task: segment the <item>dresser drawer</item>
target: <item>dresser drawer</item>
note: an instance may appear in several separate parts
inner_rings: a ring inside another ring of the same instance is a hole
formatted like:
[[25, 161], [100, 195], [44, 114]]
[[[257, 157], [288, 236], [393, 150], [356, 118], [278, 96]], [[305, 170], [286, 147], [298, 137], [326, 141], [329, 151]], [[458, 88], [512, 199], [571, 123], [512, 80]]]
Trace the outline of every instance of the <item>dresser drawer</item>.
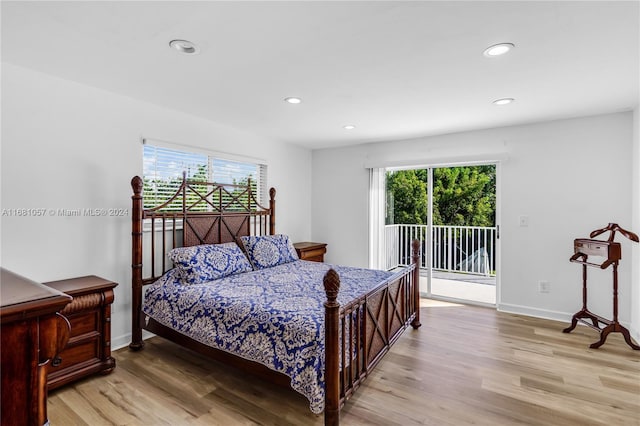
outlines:
[[607, 256], [608, 246], [597, 243], [586, 241], [576, 241], [575, 244], [576, 251], [587, 255], [598, 256]]
[[58, 357], [61, 361], [56, 367], [51, 367], [49, 370], [49, 374], [63, 370], [70, 367], [74, 368], [78, 365], [87, 362], [95, 362], [100, 358], [99, 337], [97, 334], [90, 340], [83, 341], [76, 345], [68, 344], [65, 350], [60, 353]]
[[326, 248], [325, 248], [318, 249], [310, 250], [303, 253], [301, 259], [306, 260], [310, 260], [323, 261], [324, 255], [326, 252]]
[[585, 239], [576, 239], [574, 242], [574, 249], [575, 253], [581, 253], [590, 256], [598, 256], [607, 258], [613, 260], [619, 260], [621, 257], [621, 248], [619, 243]]
[[294, 247], [298, 255], [299, 259], [303, 260], [320, 262], [324, 262], [324, 256], [326, 252], [326, 245], [328, 245], [324, 243], [304, 242], [294, 243]]
[[83, 313], [78, 313], [67, 316], [67, 318], [71, 326], [70, 338], [81, 336], [90, 333], [99, 333], [99, 312], [95, 309], [94, 311]]

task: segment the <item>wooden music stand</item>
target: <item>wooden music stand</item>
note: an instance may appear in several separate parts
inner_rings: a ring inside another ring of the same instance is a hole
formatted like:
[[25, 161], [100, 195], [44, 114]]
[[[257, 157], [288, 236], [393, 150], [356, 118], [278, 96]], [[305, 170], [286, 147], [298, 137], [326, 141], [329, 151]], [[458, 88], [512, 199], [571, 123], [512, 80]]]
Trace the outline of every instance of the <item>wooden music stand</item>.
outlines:
[[[591, 348], [597, 348], [604, 344], [609, 332], [621, 332], [626, 343], [635, 350], [640, 350], [640, 347], [633, 342], [627, 329], [618, 322], [618, 278], [617, 269], [621, 254], [621, 248], [620, 243], [614, 241], [615, 233], [619, 232], [624, 236], [632, 241], [639, 242], [638, 236], [632, 232], [625, 230], [615, 223], [610, 223], [607, 227], [591, 232], [590, 237], [591, 238], [610, 230], [609, 240], [605, 241], [589, 239], [574, 239], [574, 255], [570, 258], [571, 262], [582, 264], [583, 278], [583, 305], [581, 310], [573, 315], [571, 326], [562, 331], [569, 334], [576, 326], [578, 321], [600, 332], [600, 340], [590, 345]], [[613, 264], [613, 320], [608, 320], [589, 311], [587, 307], [587, 266], [605, 269]], [[605, 261], [600, 264], [587, 261], [589, 255], [604, 257]]]

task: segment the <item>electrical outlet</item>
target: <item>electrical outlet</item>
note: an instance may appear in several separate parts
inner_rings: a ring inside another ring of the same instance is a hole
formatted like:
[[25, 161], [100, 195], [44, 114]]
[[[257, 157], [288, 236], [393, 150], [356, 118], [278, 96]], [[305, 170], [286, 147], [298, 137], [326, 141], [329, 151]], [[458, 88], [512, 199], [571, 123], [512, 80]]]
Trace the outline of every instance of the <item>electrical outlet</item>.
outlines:
[[529, 217], [525, 215], [521, 215], [520, 217], [519, 215], [519, 226], [522, 227], [528, 227], [529, 225]]
[[550, 293], [551, 288], [550, 286], [550, 282], [548, 281], [539, 281], [538, 284], [538, 292], [541, 293]]

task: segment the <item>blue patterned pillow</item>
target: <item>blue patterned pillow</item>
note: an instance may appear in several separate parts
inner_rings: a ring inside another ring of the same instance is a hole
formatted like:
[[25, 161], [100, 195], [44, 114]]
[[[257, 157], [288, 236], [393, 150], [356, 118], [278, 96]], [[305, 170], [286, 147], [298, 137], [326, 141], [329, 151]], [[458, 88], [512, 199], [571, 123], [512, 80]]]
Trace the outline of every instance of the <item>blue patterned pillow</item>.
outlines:
[[239, 273], [251, 271], [252, 267], [245, 255], [235, 242], [212, 245], [203, 245], [175, 248], [168, 253], [169, 258], [177, 268], [184, 284], [199, 284]]
[[244, 246], [249, 258], [255, 270], [263, 269], [298, 260], [297, 254], [287, 235], [279, 235], [257, 236], [245, 236], [241, 237]]

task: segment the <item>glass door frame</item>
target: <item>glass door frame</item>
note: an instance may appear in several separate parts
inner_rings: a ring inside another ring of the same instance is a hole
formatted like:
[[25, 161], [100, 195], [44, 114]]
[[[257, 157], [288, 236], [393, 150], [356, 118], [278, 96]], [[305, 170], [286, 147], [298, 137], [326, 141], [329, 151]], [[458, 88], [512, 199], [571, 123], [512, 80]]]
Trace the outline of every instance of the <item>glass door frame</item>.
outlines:
[[[495, 305], [469, 300], [468, 303], [495, 307], [499, 306], [501, 298], [500, 296], [501, 292], [501, 241], [500, 234], [501, 212], [501, 161], [475, 161], [437, 164], [396, 167], [389, 167], [384, 169], [384, 172], [388, 171], [407, 170], [427, 170], [427, 224], [426, 247], [431, 251], [433, 244], [433, 170], [436, 168], [446, 168], [470, 166], [495, 165], [495, 223], [496, 230], [495, 263], [496, 279], [495, 290]], [[432, 291], [433, 267], [433, 256], [430, 254], [426, 256], [426, 281], [427, 287], [425, 292], [421, 290], [421, 296], [430, 298], [444, 300], [457, 301], [446, 296], [434, 295]], [[385, 250], [384, 243], [381, 241], [378, 245], [378, 253], [380, 254]], [[381, 203], [386, 203], [386, 196], [381, 198]], [[386, 182], [385, 184], [385, 194], [386, 192]]]

